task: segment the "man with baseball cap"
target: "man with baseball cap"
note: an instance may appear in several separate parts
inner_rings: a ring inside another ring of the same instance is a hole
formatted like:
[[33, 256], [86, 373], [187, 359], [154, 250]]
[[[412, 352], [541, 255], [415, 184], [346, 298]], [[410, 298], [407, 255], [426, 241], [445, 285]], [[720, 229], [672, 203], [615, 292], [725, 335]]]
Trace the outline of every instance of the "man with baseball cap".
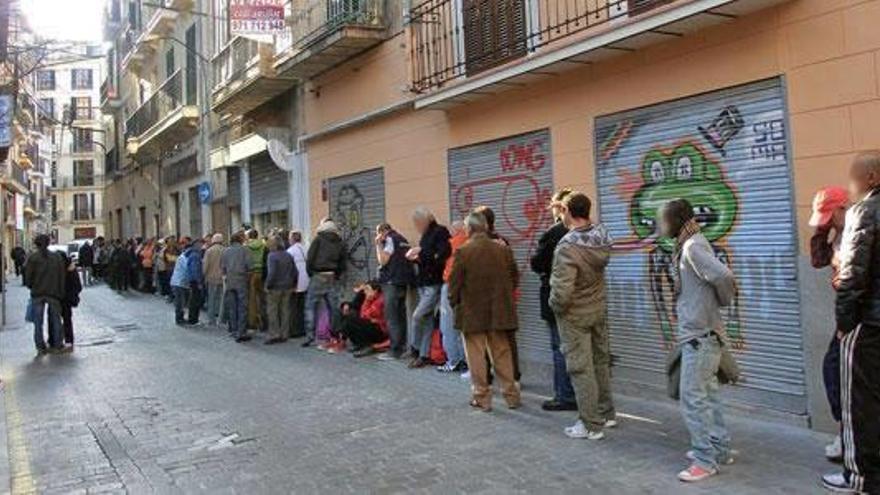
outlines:
[[[838, 256], [845, 220], [846, 211], [849, 204], [849, 197], [845, 187], [831, 186], [819, 190], [814, 197], [812, 215], [808, 224], [816, 230], [810, 241], [811, 260], [813, 267], [819, 269], [832, 266], [832, 288], [837, 288], [839, 260]], [[841, 419], [840, 386], [840, 340], [833, 334], [823, 361], [823, 376], [826, 394], [834, 420], [839, 423]], [[825, 454], [828, 459], [839, 463], [842, 457], [841, 439], [839, 434], [832, 443], [826, 446]]]

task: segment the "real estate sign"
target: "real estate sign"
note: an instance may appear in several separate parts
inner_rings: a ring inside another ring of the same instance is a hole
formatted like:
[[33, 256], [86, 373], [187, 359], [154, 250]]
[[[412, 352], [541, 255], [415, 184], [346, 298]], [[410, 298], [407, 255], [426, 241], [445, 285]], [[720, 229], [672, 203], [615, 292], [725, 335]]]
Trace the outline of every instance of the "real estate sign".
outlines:
[[249, 37], [264, 37], [283, 33], [286, 27], [285, 22], [285, 9], [283, 0], [230, 0], [229, 9], [230, 28], [232, 36], [238, 35]]

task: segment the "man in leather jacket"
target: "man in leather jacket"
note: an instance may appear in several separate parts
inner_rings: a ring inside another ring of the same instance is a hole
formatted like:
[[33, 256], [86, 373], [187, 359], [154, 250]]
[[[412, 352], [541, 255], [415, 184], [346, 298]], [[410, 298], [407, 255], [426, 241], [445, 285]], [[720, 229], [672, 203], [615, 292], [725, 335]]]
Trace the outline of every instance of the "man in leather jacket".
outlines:
[[850, 170], [850, 192], [856, 202], [847, 213], [840, 253], [836, 308], [836, 320], [841, 349], [841, 398], [844, 471], [823, 476], [824, 487], [838, 492], [880, 494], [880, 392], [880, 278], [880, 231], [880, 151], [871, 151], [858, 155]]

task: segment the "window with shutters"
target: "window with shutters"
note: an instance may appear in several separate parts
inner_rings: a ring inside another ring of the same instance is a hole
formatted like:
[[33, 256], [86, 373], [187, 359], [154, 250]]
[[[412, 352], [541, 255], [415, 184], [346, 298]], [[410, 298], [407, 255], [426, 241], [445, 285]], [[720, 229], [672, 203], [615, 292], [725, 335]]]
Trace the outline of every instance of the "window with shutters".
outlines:
[[461, 0], [464, 34], [464, 50], [466, 71], [469, 76], [497, 66], [511, 60], [524, 56], [527, 51], [527, 27], [526, 17], [527, 13], [526, 0]]

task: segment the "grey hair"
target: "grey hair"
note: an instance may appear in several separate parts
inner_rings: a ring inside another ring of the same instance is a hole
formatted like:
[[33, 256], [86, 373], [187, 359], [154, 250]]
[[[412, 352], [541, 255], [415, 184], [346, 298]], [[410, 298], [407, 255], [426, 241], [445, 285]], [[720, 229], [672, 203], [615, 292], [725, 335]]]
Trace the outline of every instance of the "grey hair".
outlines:
[[488, 231], [488, 225], [485, 216], [479, 213], [469, 213], [465, 219], [465, 223], [467, 227], [469, 233], [483, 233]]
[[462, 220], [456, 220], [452, 222], [451, 226], [453, 230], [462, 230], [466, 228], [465, 222]]
[[413, 211], [412, 218], [415, 220], [425, 220], [429, 222], [433, 222], [437, 220], [431, 210], [424, 206], [419, 206]]

